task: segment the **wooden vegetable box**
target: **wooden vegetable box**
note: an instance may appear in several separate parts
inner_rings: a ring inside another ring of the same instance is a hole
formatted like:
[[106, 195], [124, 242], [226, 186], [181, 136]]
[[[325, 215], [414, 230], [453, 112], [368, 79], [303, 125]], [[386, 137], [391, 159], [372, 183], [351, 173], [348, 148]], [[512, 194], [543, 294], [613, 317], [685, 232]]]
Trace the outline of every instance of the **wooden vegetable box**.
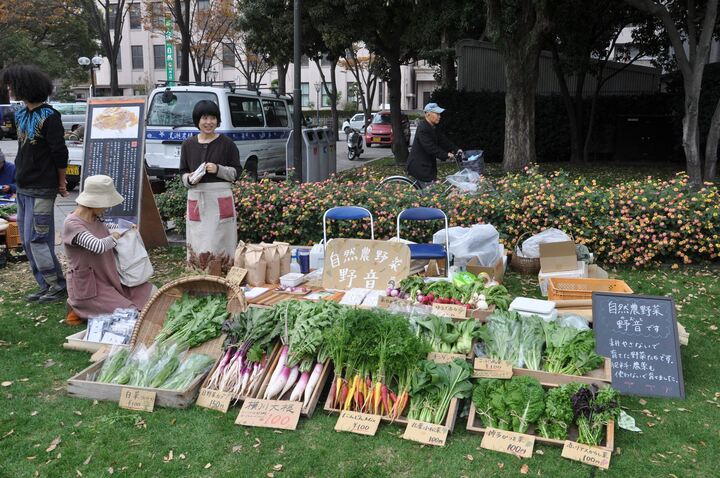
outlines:
[[[66, 342], [62, 344], [64, 349], [88, 352], [93, 353], [104, 347], [111, 347], [112, 345], [100, 342], [89, 341], [84, 339], [87, 332], [87, 330], [83, 330], [66, 337]], [[129, 345], [124, 345], [125, 347], [129, 347]]]
[[[223, 278], [205, 275], [201, 275], [179, 279], [163, 286], [148, 302], [138, 318], [130, 344], [132, 349], [138, 344], [151, 345], [167, 317], [167, 312], [171, 305], [185, 293], [197, 296], [213, 294], [226, 294], [228, 298], [227, 308], [229, 313], [243, 312], [247, 306], [242, 289]], [[193, 403], [205, 378], [206, 373], [199, 376], [184, 390], [168, 390], [95, 382], [95, 377], [107, 359], [103, 359], [83, 370], [68, 380], [67, 391], [70, 396], [89, 399], [112, 401], [119, 401], [122, 389], [150, 391], [155, 392], [155, 406], [175, 408], [186, 408]], [[219, 359], [222, 355], [223, 335], [185, 352], [190, 355], [200, 353]]]
[[[486, 429], [484, 428], [480, 417], [477, 415], [475, 405], [471, 402], [466, 430], [475, 433], [485, 433]], [[599, 447], [612, 452], [614, 448], [614, 420], [609, 420], [606, 429], [605, 438]], [[527, 431], [527, 435], [534, 435], [536, 443], [541, 443], [550, 445], [563, 447], [565, 440], [560, 440], [545, 438], [535, 434], [535, 428], [532, 424]], [[576, 441], [578, 437], [578, 432], [577, 427], [573, 425], [569, 431], [567, 440]]]
[[612, 384], [612, 379], [611, 360], [606, 357], [602, 366], [582, 376], [571, 375], [554, 373], [541, 370], [534, 370], [513, 367], [513, 375], [526, 376], [530, 376], [536, 378], [543, 386], [557, 386], [575, 382], [579, 383], [592, 384], [601, 387]]

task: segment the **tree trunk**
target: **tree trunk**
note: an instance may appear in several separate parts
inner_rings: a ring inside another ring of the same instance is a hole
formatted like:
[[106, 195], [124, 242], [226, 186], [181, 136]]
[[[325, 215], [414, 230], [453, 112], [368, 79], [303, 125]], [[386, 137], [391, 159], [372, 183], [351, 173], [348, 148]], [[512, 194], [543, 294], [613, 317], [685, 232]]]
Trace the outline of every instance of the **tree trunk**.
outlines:
[[278, 93], [282, 95], [286, 95], [286, 79], [288, 67], [288, 63], [282, 62], [276, 65], [278, 73]]
[[561, 63], [557, 46], [554, 42], [551, 49], [553, 62], [553, 69], [559, 84], [562, 101], [567, 111], [570, 132], [571, 146], [570, 162], [577, 162], [579, 159], [579, 142], [580, 134], [576, 111], [569, 90], [563, 69]]
[[576, 121], [576, 129], [575, 133], [576, 137], [573, 140], [575, 150], [570, 161], [579, 162], [584, 159], [581, 153], [581, 145], [583, 145], [584, 117], [584, 111], [583, 90], [586, 77], [586, 68], [581, 68], [576, 74], [576, 79], [574, 104]]
[[534, 54], [534, 60], [527, 61], [526, 55], [519, 55], [512, 54], [504, 56], [504, 65], [506, 85], [505, 108], [506, 106], [505, 123], [504, 156], [502, 165], [505, 172], [521, 170], [535, 161], [535, 95], [537, 86], [538, 62], [539, 56]]
[[697, 188], [701, 187], [702, 183], [702, 164], [699, 146], [699, 133], [698, 129], [699, 107], [700, 83], [702, 79], [702, 74], [693, 76], [685, 81], [685, 114], [683, 118], [683, 147], [686, 158], [686, 165], [687, 171], [691, 185]]
[[[441, 79], [443, 88], [455, 89], [457, 85], [455, 67], [455, 62], [454, 53], [449, 53], [442, 56], [440, 68], [441, 68]], [[444, 50], [448, 48], [447, 33], [443, 31], [441, 39], [441, 49]]]
[[111, 96], [122, 96], [122, 92], [119, 86], [118, 72], [117, 65], [117, 60], [115, 58], [114, 62], [110, 64], [110, 78]]
[[393, 137], [392, 150], [394, 154], [397, 165], [403, 167], [407, 164], [408, 150], [408, 146], [404, 138], [401, 111], [401, 76], [400, 63], [398, 59], [399, 55], [392, 55], [387, 58], [389, 63], [390, 76], [388, 85]]
[[331, 100], [331, 115], [332, 121], [331, 125], [337, 139], [339, 137], [338, 130], [338, 126], [337, 91], [336, 74], [337, 58], [332, 63], [330, 70], [331, 80], [331, 92], [330, 96]]
[[704, 181], [715, 181], [717, 173], [718, 145], [720, 138], [720, 100], [718, 100], [711, 122], [706, 144], [705, 159], [705, 170]]

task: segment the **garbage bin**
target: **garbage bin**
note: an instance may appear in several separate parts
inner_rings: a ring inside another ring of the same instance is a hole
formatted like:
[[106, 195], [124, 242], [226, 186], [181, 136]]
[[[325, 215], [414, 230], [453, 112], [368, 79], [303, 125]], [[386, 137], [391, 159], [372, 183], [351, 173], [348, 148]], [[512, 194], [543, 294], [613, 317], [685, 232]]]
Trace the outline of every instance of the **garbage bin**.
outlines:
[[[302, 131], [302, 167], [301, 182], [314, 182], [319, 180], [319, 156], [320, 154], [316, 128], [304, 128]], [[293, 138], [294, 131], [291, 132], [286, 143], [286, 170], [289, 175], [294, 170], [293, 152], [294, 141]]]
[[319, 165], [318, 169], [319, 181], [327, 179], [328, 175], [328, 142], [326, 136], [326, 128], [321, 128], [316, 131], [317, 135], [319, 155]]

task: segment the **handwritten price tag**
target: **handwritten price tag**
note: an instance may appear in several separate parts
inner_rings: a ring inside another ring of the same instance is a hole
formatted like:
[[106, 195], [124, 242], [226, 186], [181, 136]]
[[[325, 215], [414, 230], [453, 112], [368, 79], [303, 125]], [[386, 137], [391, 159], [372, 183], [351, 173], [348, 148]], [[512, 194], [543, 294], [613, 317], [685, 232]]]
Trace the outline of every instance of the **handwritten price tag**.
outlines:
[[456, 359], [460, 359], [464, 361], [467, 357], [465, 355], [461, 354], [442, 353], [436, 352], [430, 352], [427, 357], [427, 360], [440, 364], [449, 363]]
[[128, 388], [122, 388], [120, 398], [119, 407], [131, 410], [152, 412], [154, 408], [156, 393], [152, 391], [143, 390]]
[[380, 416], [371, 414], [347, 411], [341, 411], [335, 426], [335, 431], [349, 432], [363, 435], [372, 436], [376, 434], [380, 421]]
[[514, 455], [519, 457], [526, 458], [532, 457], [535, 439], [534, 436], [491, 428], [487, 428], [481, 442], [481, 447], [486, 449]]
[[231, 392], [225, 392], [203, 388], [201, 388], [196, 404], [197, 406], [214, 410], [224, 413], [228, 411], [232, 397]]
[[511, 378], [513, 374], [512, 365], [510, 362], [501, 360], [479, 357], [474, 360], [474, 365], [473, 378], [490, 378], [507, 379]]
[[379, 296], [378, 299], [378, 306], [379, 308], [388, 309], [392, 304], [398, 300], [396, 297], [386, 296]]
[[447, 427], [420, 421], [413, 420], [409, 420], [405, 431], [402, 438], [408, 440], [430, 445], [439, 446], [445, 446], [447, 435], [449, 431]]
[[610, 463], [611, 455], [611, 451], [598, 447], [590, 446], [567, 440], [565, 440], [561, 456], [565, 458], [583, 463], [604, 469], [608, 469]]
[[241, 285], [248, 271], [245, 269], [239, 267], [233, 266], [228, 273], [226, 277], [227, 280], [236, 285], [239, 286]]
[[249, 426], [279, 429], [296, 430], [299, 419], [302, 405], [302, 402], [293, 401], [271, 400], [251, 399], [245, 401], [234, 424]]
[[432, 314], [443, 317], [465, 319], [467, 312], [467, 308], [463, 305], [451, 304], [447, 304], [433, 303], [432, 308]]

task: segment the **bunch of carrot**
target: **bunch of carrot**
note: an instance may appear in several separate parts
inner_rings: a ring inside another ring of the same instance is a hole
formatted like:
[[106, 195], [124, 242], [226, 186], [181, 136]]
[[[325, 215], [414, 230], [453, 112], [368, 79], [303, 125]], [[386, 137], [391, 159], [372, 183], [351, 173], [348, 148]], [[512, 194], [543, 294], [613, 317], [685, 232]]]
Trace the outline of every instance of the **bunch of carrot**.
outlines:
[[332, 408], [375, 414], [395, 419], [401, 416], [409, 401], [410, 378], [420, 360], [428, 354], [427, 346], [414, 335], [405, 317], [379, 310], [343, 309], [341, 315], [323, 332], [323, 346], [334, 364], [336, 374], [329, 394]]

